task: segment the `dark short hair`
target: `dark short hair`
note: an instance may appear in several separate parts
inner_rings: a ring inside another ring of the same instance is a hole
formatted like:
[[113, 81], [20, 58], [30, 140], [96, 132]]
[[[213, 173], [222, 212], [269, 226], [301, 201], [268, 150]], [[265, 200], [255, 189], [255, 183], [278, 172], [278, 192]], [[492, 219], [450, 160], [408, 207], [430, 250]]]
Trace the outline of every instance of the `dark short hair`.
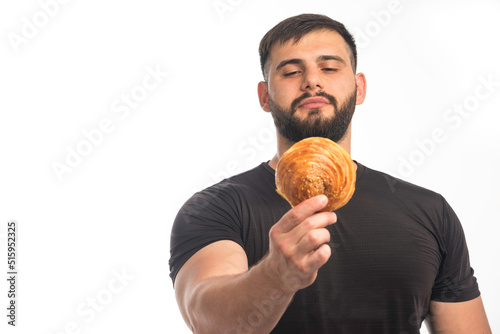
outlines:
[[260, 43], [259, 49], [261, 68], [263, 75], [266, 80], [269, 68], [268, 61], [271, 49], [276, 43], [284, 44], [293, 38], [295, 44], [304, 36], [314, 31], [327, 29], [339, 33], [343, 38], [349, 47], [353, 72], [356, 72], [357, 60], [357, 54], [355, 41], [353, 37], [343, 24], [324, 15], [314, 14], [303, 14], [288, 18], [280, 22], [265, 34]]

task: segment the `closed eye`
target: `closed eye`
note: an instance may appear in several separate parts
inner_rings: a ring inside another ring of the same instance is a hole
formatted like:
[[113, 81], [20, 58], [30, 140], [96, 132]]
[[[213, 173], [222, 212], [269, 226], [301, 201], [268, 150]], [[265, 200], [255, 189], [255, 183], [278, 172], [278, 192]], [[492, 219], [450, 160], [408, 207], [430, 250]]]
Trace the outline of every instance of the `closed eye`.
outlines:
[[300, 71], [291, 71], [293, 72], [289, 72], [282, 74], [286, 77], [289, 77], [294, 75], [300, 73]]
[[331, 72], [335, 72], [339, 70], [335, 68], [323, 68], [323, 71]]

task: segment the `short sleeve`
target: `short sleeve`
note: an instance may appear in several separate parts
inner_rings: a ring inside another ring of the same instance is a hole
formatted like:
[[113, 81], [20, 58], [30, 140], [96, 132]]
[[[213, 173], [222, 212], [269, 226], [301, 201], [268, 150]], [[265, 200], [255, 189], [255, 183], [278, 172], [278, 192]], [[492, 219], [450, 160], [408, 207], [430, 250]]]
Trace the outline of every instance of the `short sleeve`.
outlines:
[[170, 270], [170, 276], [173, 282], [179, 270], [189, 258], [202, 248], [214, 242], [222, 240], [231, 240], [243, 246], [243, 242], [241, 237], [239, 211], [235, 198], [235, 194], [229, 183], [221, 183], [206, 189], [193, 195], [180, 209], [174, 221], [171, 233], [170, 244], [170, 258], [169, 262]]
[[443, 216], [441, 233], [442, 245], [442, 261], [432, 290], [431, 299], [436, 301], [447, 302], [460, 302], [470, 300], [478, 297], [480, 293], [474, 271], [470, 265], [469, 255], [464, 232], [461, 224], [456, 214], [443, 197]]

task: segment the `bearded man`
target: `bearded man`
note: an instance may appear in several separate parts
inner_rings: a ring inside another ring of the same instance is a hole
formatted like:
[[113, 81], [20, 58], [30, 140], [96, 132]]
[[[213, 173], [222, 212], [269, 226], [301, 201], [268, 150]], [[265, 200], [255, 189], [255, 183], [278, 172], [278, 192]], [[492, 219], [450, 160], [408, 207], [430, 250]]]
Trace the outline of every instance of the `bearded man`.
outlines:
[[362, 73], [356, 73], [357, 52], [354, 39], [342, 24], [323, 15], [303, 14], [281, 21], [263, 37], [259, 50], [264, 81], [258, 83], [258, 97], [263, 110], [272, 114], [277, 130], [277, 152], [274, 157], [251, 170], [227, 179], [194, 195], [179, 211], [172, 229], [170, 268], [179, 308], [189, 328], [196, 333], [418, 333], [424, 320], [432, 333], [491, 333], [476, 280], [470, 264], [464, 232], [456, 215], [441, 195], [369, 168], [356, 161], [356, 191], [348, 204], [334, 212], [319, 212], [328, 202], [324, 195], [313, 197], [292, 208], [275, 190], [275, 168], [282, 154], [296, 142], [309, 137], [327, 137], [350, 152], [352, 118], [356, 105], [363, 103], [366, 93], [366, 79]]

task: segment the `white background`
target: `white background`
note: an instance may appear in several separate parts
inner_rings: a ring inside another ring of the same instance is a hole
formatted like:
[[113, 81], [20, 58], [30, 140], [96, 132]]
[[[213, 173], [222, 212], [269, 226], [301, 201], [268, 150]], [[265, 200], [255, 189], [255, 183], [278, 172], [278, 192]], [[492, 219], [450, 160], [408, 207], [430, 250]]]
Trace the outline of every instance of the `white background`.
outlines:
[[[391, 1], [308, 1], [220, 0], [229, 8], [217, 11], [212, 0], [178, 1], [137, 0], [107, 1], [68, 1], [44, 19], [41, 4], [51, 1], [3, 1], [0, 6], [0, 159], [0, 242], [2, 270], [6, 274], [6, 224], [11, 218], [18, 221], [18, 327], [6, 326], [7, 280], [0, 282], [1, 331], [8, 327], [10, 333], [188, 333], [176, 305], [168, 266], [170, 229], [177, 210], [192, 193], [228, 175], [247, 170], [272, 157], [276, 148], [269, 116], [259, 108], [256, 86], [261, 79], [257, 45], [266, 31], [286, 17], [304, 12], [323, 13], [344, 23], [359, 39], [359, 69], [368, 79], [368, 93], [365, 103], [357, 108], [353, 125], [353, 158], [366, 165], [426, 187], [444, 195], [460, 217], [467, 236], [471, 256], [493, 332], [500, 331], [500, 299], [498, 259], [500, 248], [498, 240], [500, 182], [497, 173], [499, 164], [500, 50], [498, 42], [500, 2], [491, 0], [460, 1], [400, 0], [396, 10], [387, 17]], [[139, 93], [148, 69], [169, 73], [128, 115], [113, 112], [123, 94]], [[79, 147], [89, 153], [59, 179], [52, 164], [66, 164], [68, 150]], [[83, 132], [95, 129], [107, 118], [114, 127], [89, 149]], [[464, 102], [470, 105], [463, 117], [448, 110]], [[441, 143], [428, 143], [436, 129], [441, 129]], [[413, 161], [413, 169], [402, 169], [402, 160]], [[480, 79], [496, 82], [488, 92]], [[91, 298], [97, 299], [99, 311], [91, 311]], [[122, 271], [127, 279], [122, 283], [113, 277]], [[27, 21], [41, 26], [35, 31], [26, 28]], [[23, 37], [30, 36], [17, 45], [13, 36]], [[481, 100], [473, 96], [478, 90], [482, 93]]]

